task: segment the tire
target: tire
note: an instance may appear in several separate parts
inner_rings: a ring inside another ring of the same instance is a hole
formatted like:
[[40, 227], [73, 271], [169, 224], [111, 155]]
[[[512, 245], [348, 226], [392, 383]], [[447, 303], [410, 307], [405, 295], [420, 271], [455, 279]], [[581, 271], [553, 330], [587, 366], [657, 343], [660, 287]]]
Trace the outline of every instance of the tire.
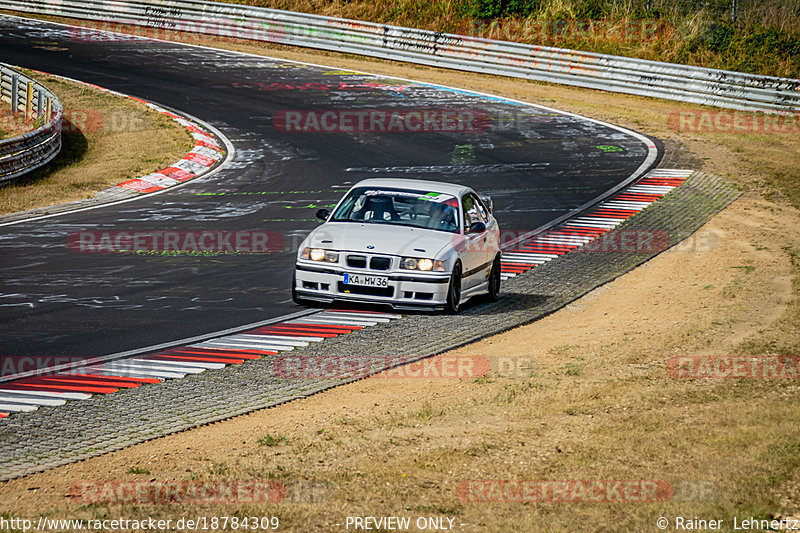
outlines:
[[488, 282], [488, 300], [493, 302], [497, 300], [500, 292], [501, 284], [501, 261], [499, 256], [494, 259]]
[[445, 312], [449, 314], [457, 314], [460, 308], [461, 289], [462, 277], [462, 268], [460, 262], [456, 262], [450, 280], [445, 307]]

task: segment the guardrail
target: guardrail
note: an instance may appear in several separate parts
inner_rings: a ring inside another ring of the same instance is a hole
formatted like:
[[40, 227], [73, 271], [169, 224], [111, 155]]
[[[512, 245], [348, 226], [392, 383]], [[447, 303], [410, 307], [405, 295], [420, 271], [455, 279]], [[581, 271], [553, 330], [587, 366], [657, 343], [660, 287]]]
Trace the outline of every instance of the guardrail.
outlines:
[[56, 157], [61, 148], [61, 130], [63, 110], [61, 103], [57, 96], [37, 81], [5, 65], [0, 64], [0, 100], [14, 120], [18, 117], [33, 121], [36, 129], [28, 133], [8, 139], [0, 140], [0, 183], [10, 181], [46, 164]]
[[450, 34], [382, 24], [233, 4], [195, 0], [168, 0], [147, 2], [134, 0], [26, 0], [22, 1], [0, 0], [0, 8], [23, 12], [89, 20], [115, 24], [129, 24], [146, 28], [157, 37], [170, 32], [190, 32], [229, 38], [249, 39], [356, 54], [440, 67], [514, 77], [748, 111], [800, 112], [800, 80], [704, 68]]

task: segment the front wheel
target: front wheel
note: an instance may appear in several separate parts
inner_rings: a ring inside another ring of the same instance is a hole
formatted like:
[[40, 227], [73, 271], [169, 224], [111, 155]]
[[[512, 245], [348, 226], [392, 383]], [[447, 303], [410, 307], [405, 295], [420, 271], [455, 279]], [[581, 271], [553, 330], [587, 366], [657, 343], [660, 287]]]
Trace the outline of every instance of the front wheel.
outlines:
[[501, 280], [501, 261], [499, 256], [494, 259], [488, 282], [488, 299], [493, 302], [497, 300], [500, 292]]
[[460, 306], [462, 274], [462, 270], [460, 262], [457, 262], [452, 272], [448, 289], [445, 311], [449, 314], [454, 314], [458, 313]]

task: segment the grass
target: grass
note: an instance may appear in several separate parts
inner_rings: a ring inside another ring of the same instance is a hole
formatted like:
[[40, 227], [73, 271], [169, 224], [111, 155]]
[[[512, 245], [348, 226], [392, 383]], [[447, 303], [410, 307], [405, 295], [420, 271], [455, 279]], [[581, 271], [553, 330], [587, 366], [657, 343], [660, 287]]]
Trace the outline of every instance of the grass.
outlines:
[[59, 96], [65, 109], [62, 133], [62, 148], [60, 153], [51, 163], [21, 178], [0, 187], [0, 214], [26, 210], [88, 198], [98, 191], [129, 179], [147, 174], [165, 167], [179, 159], [194, 145], [190, 135], [183, 127], [139, 102], [102, 92], [96, 89], [27, 71], [30, 76], [40, 79]]
[[266, 447], [270, 447], [279, 446], [283, 445], [288, 444], [288, 439], [283, 435], [275, 435], [267, 433], [256, 441], [259, 446]]
[[3, 109], [0, 113], [0, 140], [7, 139], [33, 131], [37, 126], [35, 120], [26, 120], [23, 112], [12, 113], [5, 107], [9, 105], [4, 99], [0, 104]]
[[563, 367], [564, 373], [569, 376], [578, 376], [582, 374], [585, 365], [579, 361], [574, 361], [567, 364]]

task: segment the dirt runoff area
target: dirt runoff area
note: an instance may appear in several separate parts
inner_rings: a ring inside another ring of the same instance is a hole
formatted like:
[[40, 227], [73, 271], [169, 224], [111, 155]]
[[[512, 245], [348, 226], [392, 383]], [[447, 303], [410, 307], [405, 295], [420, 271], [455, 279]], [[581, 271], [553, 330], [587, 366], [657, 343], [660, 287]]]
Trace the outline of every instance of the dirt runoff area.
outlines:
[[482, 90], [585, 114], [679, 143], [703, 162], [703, 169], [741, 185], [744, 195], [685, 242], [546, 318], [439, 356], [450, 369], [465, 361], [490, 361], [492, 373], [418, 377], [419, 367], [390, 377], [374, 377], [287, 404], [163, 438], [0, 485], [0, 517], [82, 519], [92, 526], [106, 520], [173, 520], [163, 527], [193, 526], [240, 530], [242, 523], [286, 531], [661, 531], [665, 530], [750, 531], [788, 529], [800, 512], [800, 420], [797, 358], [800, 354], [798, 182], [800, 178], [800, 135], [739, 130], [681, 131], [669, 119], [679, 113], [710, 114], [709, 108], [319, 53], [208, 41], [212, 44], [292, 59]]

